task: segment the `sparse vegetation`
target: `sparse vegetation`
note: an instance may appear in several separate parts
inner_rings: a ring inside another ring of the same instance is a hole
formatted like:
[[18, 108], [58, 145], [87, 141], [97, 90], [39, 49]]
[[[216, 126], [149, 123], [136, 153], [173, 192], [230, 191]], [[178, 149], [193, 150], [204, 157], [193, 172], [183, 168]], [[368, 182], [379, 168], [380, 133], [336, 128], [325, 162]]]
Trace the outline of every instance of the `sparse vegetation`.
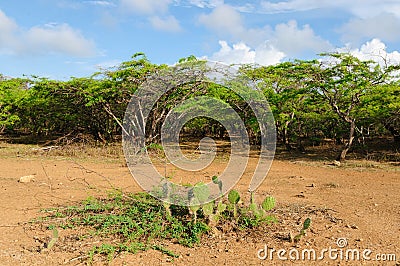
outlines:
[[[82, 229], [85, 233], [79, 238], [101, 238], [101, 244], [92, 246], [87, 257], [89, 264], [97, 254], [103, 256], [109, 261], [123, 252], [135, 253], [151, 249], [157, 250], [172, 257], [179, 257], [174, 252], [163, 245], [166, 241], [190, 247], [200, 243], [202, 236], [211, 232], [211, 229], [228, 222], [239, 230], [244, 230], [254, 228], [263, 224], [277, 221], [272, 215], [262, 215], [251, 213], [248, 206], [237, 207], [239, 193], [234, 191], [235, 200], [227, 206], [222, 199], [217, 203], [213, 201], [202, 205], [187, 207], [172, 205], [166, 205], [146, 193], [124, 194], [119, 191], [115, 191], [107, 198], [101, 199], [90, 197], [78, 205], [61, 208], [53, 208], [46, 211], [51, 214], [34, 222], [47, 225], [48, 230], [53, 230], [53, 236], [48, 245], [49, 250], [56, 244], [58, 236], [57, 228], [68, 229]], [[275, 200], [268, 196], [268, 211], [274, 207]]]

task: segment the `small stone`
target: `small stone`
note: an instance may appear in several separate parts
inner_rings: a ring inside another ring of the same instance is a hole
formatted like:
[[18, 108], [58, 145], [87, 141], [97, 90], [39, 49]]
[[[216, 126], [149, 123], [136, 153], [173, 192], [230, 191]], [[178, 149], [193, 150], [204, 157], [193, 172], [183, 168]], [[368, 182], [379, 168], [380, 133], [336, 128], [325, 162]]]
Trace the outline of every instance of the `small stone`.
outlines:
[[19, 178], [18, 182], [23, 183], [28, 183], [34, 181], [35, 181], [35, 175], [26, 175], [28, 176], [23, 176]]
[[351, 228], [354, 229], [359, 229], [359, 227], [355, 225], [352, 225]]

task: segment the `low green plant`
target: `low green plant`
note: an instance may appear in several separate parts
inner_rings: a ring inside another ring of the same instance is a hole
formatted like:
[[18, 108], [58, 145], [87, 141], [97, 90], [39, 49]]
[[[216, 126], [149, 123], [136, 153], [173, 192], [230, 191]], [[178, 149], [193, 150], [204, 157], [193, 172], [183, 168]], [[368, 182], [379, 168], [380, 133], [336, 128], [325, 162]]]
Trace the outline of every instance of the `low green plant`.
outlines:
[[58, 232], [57, 228], [53, 228], [53, 235], [51, 239], [47, 245], [47, 249], [52, 249], [53, 247], [56, 243], [58, 239]]
[[237, 205], [238, 204], [240, 200], [240, 196], [239, 192], [235, 190], [231, 190], [228, 194], [228, 200], [231, 205], [233, 208], [233, 214], [234, 218], [238, 218]]
[[306, 218], [303, 224], [303, 226], [299, 233], [299, 234], [296, 235], [293, 239], [294, 242], [299, 242], [302, 237], [306, 235], [306, 231], [311, 225], [311, 218]]
[[[174, 205], [166, 205], [160, 201], [146, 193], [129, 194], [122, 196], [117, 193], [106, 199], [98, 199], [90, 197], [85, 200], [79, 205], [60, 209], [50, 215], [47, 220], [43, 219], [39, 223], [48, 222], [52, 227], [54, 236], [46, 248], [51, 248], [57, 240], [57, 238], [55, 226], [60, 227], [70, 227], [87, 229], [81, 239], [89, 238], [94, 236], [101, 237], [106, 242], [98, 246], [94, 246], [88, 254], [92, 259], [94, 255], [105, 255], [109, 261], [123, 251], [134, 253], [141, 250], [155, 249], [172, 256], [173, 252], [169, 251], [160, 244], [164, 241], [173, 240], [185, 246], [191, 247], [200, 241], [201, 236], [209, 230], [208, 226], [204, 220], [198, 221], [194, 221], [187, 219], [188, 213], [186, 208]], [[57, 218], [61, 214], [66, 218], [61, 220]]]
[[[79, 205], [49, 210], [46, 217], [35, 221], [39, 223], [47, 223], [47, 228], [53, 231], [53, 237], [48, 244], [48, 248], [53, 247], [58, 238], [58, 232], [56, 228], [74, 228], [86, 233], [77, 237], [83, 242], [92, 237], [102, 238], [102, 244], [93, 246], [89, 252], [88, 256], [90, 264], [96, 255], [104, 256], [109, 261], [122, 252], [134, 253], [150, 249], [154, 249], [173, 257], [180, 256], [162, 245], [163, 241], [173, 241], [185, 246], [190, 247], [200, 242], [202, 235], [208, 233], [211, 227], [228, 222], [234, 227], [241, 229], [253, 228], [265, 222], [273, 221], [273, 217], [265, 214], [275, 206], [275, 198], [267, 197], [259, 207], [256, 203], [252, 194], [250, 207], [239, 205], [240, 195], [236, 190], [230, 191], [226, 198], [221, 198], [217, 200], [209, 201], [210, 193], [208, 187], [202, 183], [198, 183], [192, 188], [191, 207], [183, 206], [165, 203], [147, 193], [125, 194], [118, 190], [109, 194], [108, 198], [99, 198], [89, 197]], [[257, 210], [257, 212], [249, 212], [249, 210]]]
[[217, 184], [220, 192], [220, 196], [223, 196], [223, 184], [221, 180], [219, 180], [217, 176], [213, 176], [212, 178], [212, 182], [215, 184]]
[[270, 223], [277, 222], [276, 217], [268, 213], [275, 207], [276, 202], [275, 198], [271, 196], [266, 197], [260, 206], [256, 201], [254, 192], [251, 192], [250, 197], [250, 203], [248, 207], [244, 207], [244, 210], [241, 212], [246, 212], [246, 215], [241, 215], [239, 220], [239, 224], [240, 228], [253, 228], [258, 226], [264, 223]]

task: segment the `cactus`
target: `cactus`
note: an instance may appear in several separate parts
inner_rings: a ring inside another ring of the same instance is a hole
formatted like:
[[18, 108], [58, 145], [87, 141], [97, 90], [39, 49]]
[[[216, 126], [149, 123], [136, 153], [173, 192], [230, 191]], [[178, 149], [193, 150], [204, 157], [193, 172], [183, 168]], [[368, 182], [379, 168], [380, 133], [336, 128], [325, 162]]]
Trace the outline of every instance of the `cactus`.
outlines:
[[308, 218], [304, 221], [303, 225], [302, 229], [301, 229], [299, 234], [295, 236], [293, 240], [295, 241], [293, 242], [297, 242], [300, 241], [301, 237], [306, 235], [306, 230], [309, 229], [309, 228], [311, 224], [311, 220], [312, 219]]
[[235, 190], [231, 190], [228, 195], [228, 199], [231, 204], [233, 205], [234, 217], [237, 218], [237, 203], [239, 202], [240, 198], [240, 194]]
[[222, 201], [220, 201], [217, 206], [217, 213], [221, 214], [221, 213], [225, 211], [227, 206], [226, 204], [222, 203]]
[[204, 214], [208, 216], [212, 216], [213, 214], [213, 202], [205, 203], [208, 199], [210, 195], [209, 187], [202, 182], [198, 182], [193, 188], [191, 192], [191, 197], [190, 201], [191, 205], [189, 208], [191, 212], [194, 216], [194, 221], [196, 224], [197, 220], [197, 212], [201, 207], [202, 209]]
[[200, 208], [200, 204], [198, 199], [195, 197], [191, 199], [191, 205], [189, 207], [189, 211], [192, 215], [193, 213], [194, 219], [194, 223], [197, 223], [197, 212]]
[[211, 202], [207, 203], [203, 205], [202, 204], [202, 208], [204, 215], [209, 216], [213, 215], [214, 211], [214, 202]]
[[213, 201], [202, 205], [201, 207], [204, 214], [204, 215], [208, 217], [208, 221], [210, 222], [215, 220], [214, 217], [214, 201]]
[[54, 246], [58, 239], [58, 231], [55, 227], [53, 230], [53, 235], [51, 239], [47, 245], [47, 249], [50, 249]]
[[202, 182], [198, 182], [193, 188], [193, 193], [194, 197], [198, 199], [199, 203], [201, 204], [205, 203], [208, 199], [210, 195], [209, 187]]
[[255, 201], [254, 197], [254, 193], [252, 192], [251, 191], [250, 201], [249, 210], [257, 217], [261, 216], [260, 215], [260, 211], [258, 210], [258, 206]]
[[213, 176], [212, 179], [212, 181], [213, 183], [218, 185], [220, 192], [221, 197], [223, 194], [222, 189], [222, 185], [223, 185], [221, 180], [219, 180], [217, 176]]
[[266, 197], [262, 203], [262, 207], [265, 211], [269, 211], [273, 209], [275, 207], [276, 201], [274, 197], [270, 196], [269, 196], [267, 197]]
[[219, 201], [217, 205], [217, 206], [216, 210], [215, 215], [212, 216], [212, 221], [215, 223], [217, 223], [219, 220], [222, 214], [226, 209], [227, 205], [223, 203], [221, 202], [223, 201]]

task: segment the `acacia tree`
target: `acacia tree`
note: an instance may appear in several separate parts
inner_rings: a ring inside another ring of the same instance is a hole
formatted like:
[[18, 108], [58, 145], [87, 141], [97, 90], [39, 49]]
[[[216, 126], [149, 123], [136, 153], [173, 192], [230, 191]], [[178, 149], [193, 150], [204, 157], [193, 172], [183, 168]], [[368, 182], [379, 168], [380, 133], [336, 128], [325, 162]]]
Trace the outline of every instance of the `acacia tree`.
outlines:
[[298, 149], [304, 149], [300, 138], [307, 137], [316, 133], [315, 127], [324, 119], [328, 110], [325, 102], [321, 101], [321, 97], [307, 86], [307, 82], [309, 78], [307, 71], [311, 67], [313, 62], [309, 62], [297, 60], [293, 62], [286, 62], [273, 66], [262, 66], [258, 67], [246, 66], [243, 71], [250, 77], [262, 88], [264, 93], [268, 100], [274, 115], [278, 136], [288, 150], [292, 149], [292, 142], [296, 140]]
[[21, 114], [17, 110], [21, 108], [23, 102], [27, 95], [27, 89], [31, 83], [28, 79], [16, 78], [5, 78], [0, 73], [0, 134], [4, 133], [7, 128], [13, 128], [21, 119]]
[[361, 100], [365, 97], [378, 85], [393, 82], [392, 75], [394, 71], [399, 69], [399, 66], [388, 66], [383, 67], [373, 61], [363, 61], [347, 53], [329, 53], [322, 56], [327, 56], [328, 60], [318, 63], [307, 69], [310, 78], [308, 83], [314, 91], [322, 94], [325, 99], [330, 105], [332, 109], [348, 126], [348, 136], [341, 151], [336, 160], [341, 161], [345, 159], [347, 153], [351, 147], [354, 139], [358, 120], [356, 109], [361, 105]]
[[362, 100], [359, 115], [363, 122], [360, 132], [367, 135], [383, 135], [387, 131], [392, 135], [395, 145], [400, 146], [400, 84], [390, 84], [388, 85], [375, 86]]

